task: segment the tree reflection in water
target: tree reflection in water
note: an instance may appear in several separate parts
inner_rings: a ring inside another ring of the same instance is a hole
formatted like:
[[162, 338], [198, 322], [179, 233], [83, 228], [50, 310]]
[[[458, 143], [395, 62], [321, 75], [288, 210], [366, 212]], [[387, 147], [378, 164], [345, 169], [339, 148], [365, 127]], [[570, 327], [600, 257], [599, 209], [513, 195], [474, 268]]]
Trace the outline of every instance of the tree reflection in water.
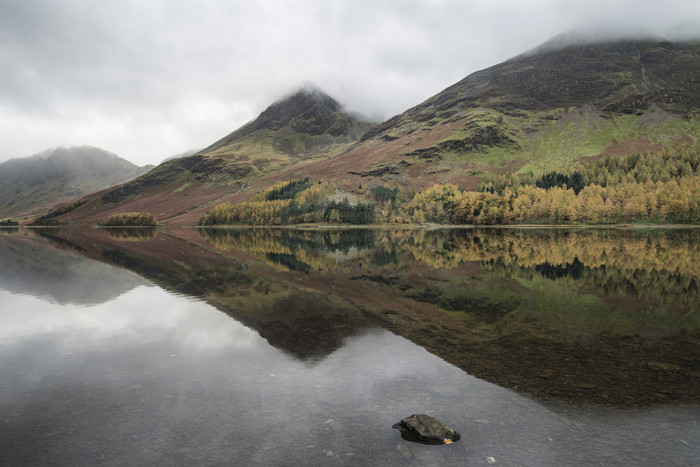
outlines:
[[204, 297], [208, 302], [259, 332], [272, 344], [301, 360], [318, 361], [342, 346], [345, 339], [366, 328], [379, 326], [405, 337], [474, 376], [541, 398], [561, 398], [573, 401], [625, 405], [643, 405], [682, 401], [697, 401], [700, 366], [700, 315], [697, 285], [700, 280], [700, 231], [691, 229], [476, 229], [318, 230], [262, 229], [167, 229], [145, 242], [121, 242], [102, 232], [51, 233], [52, 240], [64, 247], [70, 243], [82, 254], [129, 268], [169, 290]]

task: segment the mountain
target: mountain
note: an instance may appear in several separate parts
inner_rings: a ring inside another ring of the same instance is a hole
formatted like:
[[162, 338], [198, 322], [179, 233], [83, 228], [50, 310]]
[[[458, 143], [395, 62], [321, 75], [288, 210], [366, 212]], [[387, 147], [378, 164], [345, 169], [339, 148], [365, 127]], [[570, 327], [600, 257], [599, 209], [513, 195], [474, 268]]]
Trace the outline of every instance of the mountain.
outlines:
[[0, 164], [0, 218], [27, 216], [46, 210], [59, 203], [130, 180], [150, 170], [153, 166], [139, 167], [111, 153], [95, 147], [75, 147], [50, 149], [29, 157], [12, 159]]
[[[344, 111], [337, 102], [315, 87], [304, 88], [271, 105], [256, 119], [194, 155], [165, 162], [147, 174], [131, 182], [80, 200], [81, 206], [70, 214], [74, 222], [99, 223], [112, 214], [127, 211], [149, 211], [161, 222], [173, 224], [194, 224], [200, 215], [224, 200], [235, 202], [246, 199], [279, 181], [303, 178], [331, 181], [348, 192], [384, 185], [405, 190], [422, 189], [437, 183], [452, 183], [475, 189], [484, 177], [510, 173], [523, 174], [575, 168], [583, 162], [606, 155], [642, 152], [697, 140], [700, 135], [700, 42], [670, 42], [660, 39], [628, 39], [603, 42], [564, 35], [558, 37], [529, 52], [470, 75], [422, 103], [374, 127]], [[64, 210], [54, 216], [60, 222], [68, 221]]]
[[353, 149], [335, 158], [304, 168], [306, 174], [354, 184], [382, 183], [424, 187], [437, 183], [452, 182], [474, 189], [484, 175], [536, 172], [572, 167], [586, 158], [643, 151], [697, 138], [700, 134], [700, 42], [674, 43], [658, 39], [622, 40], [601, 43], [577, 41], [576, 37], [559, 36], [534, 50], [492, 67], [472, 74], [422, 103], [372, 128]]
[[306, 85], [296, 92], [272, 104], [254, 120], [214, 143], [199, 153], [240, 160], [258, 160], [257, 165], [268, 164], [273, 160], [284, 163], [295, 159], [334, 154], [355, 142], [370, 128], [371, 124], [360, 117], [345, 112], [340, 104], [314, 85]]
[[345, 111], [338, 102], [316, 87], [307, 85], [272, 104], [256, 119], [195, 154], [167, 160], [149, 172], [129, 182], [82, 198], [71, 206], [54, 214], [61, 222], [65, 222], [67, 209], [71, 211], [71, 220], [83, 223], [100, 223], [113, 214], [128, 211], [145, 211], [153, 213], [160, 222], [175, 223], [192, 223], [212, 205], [246, 189], [262, 177], [292, 164], [331, 156], [347, 149], [371, 127], [372, 123]]

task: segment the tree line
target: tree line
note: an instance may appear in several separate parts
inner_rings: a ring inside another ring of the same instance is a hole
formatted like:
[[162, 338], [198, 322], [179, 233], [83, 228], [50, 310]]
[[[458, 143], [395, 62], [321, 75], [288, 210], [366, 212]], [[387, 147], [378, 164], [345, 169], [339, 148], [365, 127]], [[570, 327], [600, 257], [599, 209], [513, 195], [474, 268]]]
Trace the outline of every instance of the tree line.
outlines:
[[521, 176], [511, 174], [485, 179], [477, 192], [463, 190], [454, 185], [437, 185], [415, 195], [405, 210], [412, 222], [426, 222], [483, 225], [497, 224], [547, 223], [562, 224], [579, 223], [602, 224], [638, 222], [661, 223], [700, 223], [700, 151], [697, 142], [676, 148], [666, 148], [660, 151], [626, 156], [609, 156], [593, 161], [570, 173], [549, 172], [537, 178], [532, 173]]
[[321, 183], [312, 183], [307, 179], [282, 182], [271, 187], [247, 201], [239, 203], [221, 203], [200, 218], [198, 225], [204, 226], [211, 225], [286, 225], [300, 223], [316, 223], [321, 222], [355, 224], [370, 224], [376, 222], [374, 205], [367, 202], [359, 202], [352, 203], [346, 198], [339, 202], [332, 198], [333, 186]]
[[406, 211], [412, 221], [420, 223], [426, 222], [481, 225], [542, 223], [565, 224], [579, 223], [602, 224], [639, 222], [660, 223], [678, 223], [695, 224], [700, 223], [700, 176], [695, 175], [667, 182], [626, 183], [605, 187], [595, 184], [586, 186], [577, 195], [573, 189], [565, 187], [541, 188], [529, 185], [520, 186], [514, 191], [507, 187], [502, 194], [465, 191], [452, 184], [434, 186], [416, 195], [407, 207]]
[[400, 190], [379, 185], [359, 189], [364, 200], [351, 202], [346, 198], [341, 201], [334, 198], [335, 187], [327, 183], [313, 182], [308, 179], [282, 182], [241, 203], [223, 203], [205, 214], [199, 221], [200, 225], [240, 224], [251, 225], [281, 225], [299, 223], [334, 223], [367, 224], [378, 222], [493, 225], [504, 224], [564, 224], [669, 223], [700, 224], [700, 144], [692, 143], [647, 153], [624, 156], [608, 156], [590, 161], [569, 172], [550, 171], [541, 175], [512, 173], [484, 179], [477, 191], [469, 191], [452, 184], [435, 185], [410, 196]]
[[115, 214], [109, 217], [102, 225], [105, 226], [143, 226], [152, 227], [157, 225], [157, 220], [153, 214], [146, 212], [125, 212], [123, 213]]
[[698, 173], [700, 162], [700, 142], [682, 144], [677, 147], [667, 147], [659, 150], [622, 156], [609, 155], [587, 162], [575, 170], [565, 173], [553, 171], [537, 177], [532, 171], [517, 175], [512, 173], [484, 178], [477, 191], [503, 194], [505, 187], [515, 192], [519, 186], [532, 185], [540, 188], [565, 187], [573, 189], [577, 195], [585, 186], [594, 184], [604, 187], [625, 183], [668, 182]]

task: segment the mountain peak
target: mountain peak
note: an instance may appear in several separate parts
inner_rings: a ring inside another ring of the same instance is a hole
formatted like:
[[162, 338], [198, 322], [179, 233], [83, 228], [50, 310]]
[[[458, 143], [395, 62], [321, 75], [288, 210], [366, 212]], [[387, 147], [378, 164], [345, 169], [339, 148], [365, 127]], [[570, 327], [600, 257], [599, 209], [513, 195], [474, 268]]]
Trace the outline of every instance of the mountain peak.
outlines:
[[292, 119], [299, 117], [310, 112], [315, 113], [321, 112], [325, 114], [341, 112], [343, 107], [334, 99], [327, 94], [322, 90], [311, 83], [306, 83], [297, 90], [277, 101], [270, 106], [260, 115], [256, 121], [270, 129], [276, 130], [290, 123]]
[[355, 141], [369, 127], [368, 123], [344, 111], [342, 105], [314, 84], [308, 82], [303, 84], [294, 91], [273, 103], [253, 121], [247, 124], [205, 149], [202, 154], [217, 151], [245, 138], [264, 132], [271, 132], [275, 149], [285, 154], [297, 154], [310, 152], [314, 147], [329, 146], [340, 142], [345, 143]]
[[298, 96], [302, 96], [306, 98], [311, 98], [317, 102], [332, 108], [336, 111], [341, 109], [342, 107], [339, 103], [314, 83], [309, 81], [306, 81], [299, 86], [297, 90], [287, 95], [286, 98], [280, 99], [283, 101]]

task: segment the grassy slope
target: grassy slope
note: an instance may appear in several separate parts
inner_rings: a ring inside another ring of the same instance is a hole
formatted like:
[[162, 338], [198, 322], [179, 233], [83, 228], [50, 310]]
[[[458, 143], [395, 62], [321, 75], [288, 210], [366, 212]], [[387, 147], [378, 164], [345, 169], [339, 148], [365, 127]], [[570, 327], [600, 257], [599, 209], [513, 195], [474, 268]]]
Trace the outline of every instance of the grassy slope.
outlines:
[[[337, 157], [288, 168], [269, 177], [278, 180], [288, 179], [306, 175], [331, 180], [350, 186], [387, 184], [422, 189], [436, 183], [454, 183], [470, 188], [475, 188], [483, 176], [510, 172], [523, 173], [530, 171], [537, 173], [575, 168], [586, 159], [606, 154], [623, 154], [644, 151], [700, 137], [700, 116], [696, 115], [685, 119], [654, 106], [639, 115], [606, 115], [591, 106], [567, 110], [534, 111], [515, 117], [487, 108], [469, 109], [446, 118], [436, 117], [425, 122], [411, 122], [355, 147]], [[495, 145], [488, 143], [489, 133]]]
[[94, 224], [103, 222], [113, 214], [132, 211], [149, 212], [155, 215], [159, 222], [194, 225], [199, 217], [216, 203], [226, 200], [257, 181], [263, 175], [277, 171], [286, 166], [312, 157], [323, 158], [326, 154], [342, 150], [349, 145], [344, 142], [320, 147], [317, 152], [307, 155], [289, 155], [278, 150], [270, 143], [274, 136], [271, 131], [262, 130], [247, 135], [231, 144], [219, 148], [206, 155], [197, 155], [165, 162], [143, 176], [126, 184], [85, 197], [88, 202], [70, 213], [58, 217], [59, 222]]
[[370, 129], [356, 144], [351, 144], [361, 135], [362, 125], [343, 133], [339, 139], [328, 136], [348, 123], [349, 116], [332, 112], [334, 103], [322, 99], [320, 104], [303, 93], [271, 106], [256, 120], [220, 140], [202, 152], [209, 165], [219, 170], [193, 171], [186, 167], [172, 180], [142, 184], [126, 198], [109, 206], [94, 202], [72, 217], [87, 223], [115, 212], [147, 210], [168, 223], [191, 224], [212, 204], [223, 200], [240, 201], [279, 181], [308, 177], [336, 182], [347, 189], [379, 185], [401, 186], [405, 191], [420, 190], [437, 183], [452, 183], [474, 189], [485, 175], [534, 172], [575, 168], [582, 160], [606, 154], [637, 152], [700, 137], [700, 43], [672, 44], [666, 42], [632, 41], [610, 44], [573, 47], [561, 50], [543, 49], [477, 72], [419, 105]]
[[477, 186], [479, 176], [531, 170], [539, 172], [574, 166], [583, 158], [598, 156], [607, 152], [634, 152], [698, 137], [700, 133], [700, 43], [673, 44], [661, 41], [622, 41], [618, 43], [572, 47], [561, 50], [542, 49], [473, 74], [421, 104], [373, 128], [358, 146], [334, 160], [315, 164], [311, 172], [355, 185], [383, 183], [422, 187], [435, 183], [454, 182], [469, 187]]
[[214, 202], [221, 202], [238, 193], [265, 175], [295, 164], [336, 154], [345, 150], [369, 128], [370, 124], [344, 112], [339, 104], [319, 89], [301, 91], [272, 105], [255, 120], [230, 134], [195, 155], [165, 162], [147, 174], [129, 183], [91, 196], [88, 202], [69, 213], [58, 218], [58, 222], [99, 223], [118, 212], [143, 211], [153, 213], [161, 223], [193, 224]]

